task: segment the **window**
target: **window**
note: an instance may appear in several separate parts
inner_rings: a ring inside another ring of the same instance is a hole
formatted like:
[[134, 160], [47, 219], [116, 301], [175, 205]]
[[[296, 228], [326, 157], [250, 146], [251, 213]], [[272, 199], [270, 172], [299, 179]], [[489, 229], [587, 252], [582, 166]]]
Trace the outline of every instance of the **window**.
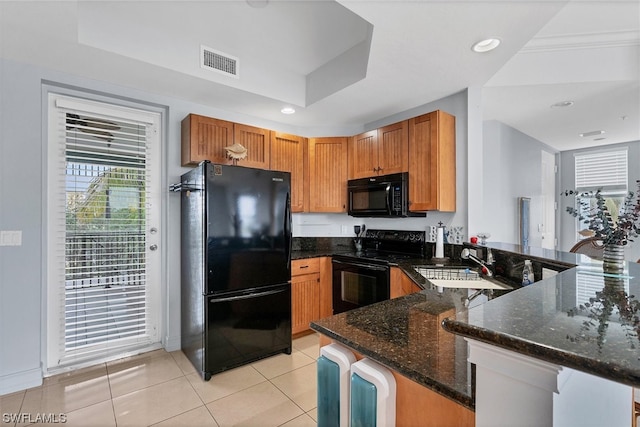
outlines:
[[[614, 221], [617, 221], [617, 216], [627, 194], [628, 184], [628, 159], [627, 148], [616, 150], [581, 153], [575, 155], [575, 187], [578, 192], [593, 192], [600, 190], [605, 198], [607, 207]], [[595, 198], [580, 198], [576, 200], [576, 207], [584, 210], [583, 215], [590, 208], [595, 206]], [[586, 223], [582, 222], [578, 226], [578, 240], [588, 236]], [[586, 202], [581, 206], [580, 201]]]
[[151, 248], [158, 240], [159, 204], [158, 196], [159, 180], [159, 114], [58, 95], [49, 94], [48, 194], [48, 369], [88, 364], [96, 360], [117, 356], [158, 342], [159, 256]]

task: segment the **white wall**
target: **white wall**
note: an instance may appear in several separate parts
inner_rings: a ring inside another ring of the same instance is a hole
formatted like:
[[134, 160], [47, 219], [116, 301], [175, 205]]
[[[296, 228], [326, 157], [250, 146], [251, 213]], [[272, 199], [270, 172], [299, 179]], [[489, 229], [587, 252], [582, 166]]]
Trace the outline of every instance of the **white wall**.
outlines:
[[[163, 143], [164, 187], [178, 181], [180, 175], [189, 169], [180, 167], [180, 122], [190, 112], [306, 136], [320, 136], [362, 133], [362, 128], [329, 128], [303, 130], [193, 103], [145, 92], [100, 81], [92, 80], [12, 61], [0, 60], [0, 195], [0, 230], [22, 230], [22, 246], [0, 246], [0, 394], [35, 386], [41, 383], [46, 350], [46, 269], [45, 248], [46, 242], [46, 130], [44, 101], [48, 87], [71, 93], [78, 91], [90, 97], [115, 99], [122, 104], [141, 103], [163, 112], [165, 135]], [[163, 195], [164, 208], [162, 247], [165, 261], [162, 282], [163, 321], [162, 342], [167, 351], [178, 349], [180, 341], [179, 276], [179, 197], [167, 191]], [[466, 182], [466, 92], [444, 99], [389, 118], [387, 124], [440, 108], [457, 116], [457, 176], [459, 184]], [[425, 219], [384, 220], [364, 221], [369, 227], [419, 229], [439, 223], [466, 225], [466, 187], [460, 184], [457, 193], [458, 212], [454, 214], [431, 214]], [[363, 222], [344, 215], [303, 214], [294, 216], [294, 236], [342, 234], [342, 226]], [[372, 123], [368, 128], [377, 127], [383, 123]], [[310, 223], [321, 223], [318, 228]]]
[[[629, 178], [628, 189], [637, 194], [639, 189], [636, 181], [640, 179], [640, 141], [634, 141], [629, 143], [615, 144], [605, 146], [601, 146], [591, 149], [573, 150], [562, 152], [560, 156], [560, 184], [559, 188], [563, 190], [575, 188], [575, 154], [588, 151], [595, 151], [628, 147], [628, 172]], [[576, 243], [577, 221], [565, 211], [567, 206], [573, 206], [574, 200], [573, 198], [562, 196], [558, 202], [559, 207], [557, 215], [559, 246], [559, 250], [567, 251]], [[625, 259], [629, 261], [636, 261], [640, 259], [640, 238], [636, 238], [636, 241], [630, 243], [625, 250]]]
[[[483, 131], [483, 146], [484, 150], [482, 159], [484, 170], [484, 208], [489, 214], [484, 216], [486, 229], [491, 235], [491, 241], [519, 244], [519, 224], [518, 197], [531, 197], [531, 211], [530, 224], [543, 223], [542, 202], [541, 151], [547, 151], [555, 155], [556, 151], [542, 143], [502, 123], [495, 121], [485, 121]], [[530, 226], [530, 246], [542, 247], [542, 234], [536, 227]], [[473, 164], [470, 164], [470, 174], [473, 174]]]
[[456, 116], [456, 212], [452, 213], [442, 212], [428, 212], [426, 218], [403, 218], [399, 219], [377, 218], [354, 218], [344, 214], [295, 214], [293, 220], [293, 232], [295, 236], [307, 237], [328, 236], [353, 236], [353, 225], [365, 223], [368, 229], [421, 230], [428, 231], [428, 226], [437, 226], [440, 221], [447, 227], [456, 226], [464, 227], [463, 231], [466, 240], [468, 240], [467, 210], [467, 149], [468, 131], [467, 108], [467, 90], [453, 95], [389, 117], [366, 125], [363, 131], [371, 130], [439, 109]]

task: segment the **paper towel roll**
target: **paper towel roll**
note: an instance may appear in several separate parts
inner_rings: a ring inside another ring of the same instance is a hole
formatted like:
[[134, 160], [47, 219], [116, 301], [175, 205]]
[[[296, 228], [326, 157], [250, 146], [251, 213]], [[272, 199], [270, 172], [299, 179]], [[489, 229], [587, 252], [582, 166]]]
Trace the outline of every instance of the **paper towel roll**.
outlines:
[[436, 244], [435, 257], [438, 258], [444, 258], [444, 228], [442, 227], [438, 227], [437, 229], [436, 240]]

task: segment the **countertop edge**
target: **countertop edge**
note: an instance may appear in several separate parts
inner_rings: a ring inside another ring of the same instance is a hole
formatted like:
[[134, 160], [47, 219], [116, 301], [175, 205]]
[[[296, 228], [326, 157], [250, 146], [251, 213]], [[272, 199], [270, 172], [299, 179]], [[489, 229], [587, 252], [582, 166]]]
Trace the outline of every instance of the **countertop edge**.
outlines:
[[451, 333], [488, 344], [520, 354], [573, 369], [632, 386], [636, 386], [640, 381], [640, 373], [632, 369], [627, 369], [617, 364], [613, 364], [603, 360], [596, 360], [565, 351], [559, 350], [517, 337], [483, 328], [477, 327], [454, 319], [446, 318], [442, 321], [442, 328]]
[[475, 412], [475, 400], [472, 396], [461, 393], [442, 384], [442, 383], [414, 372], [404, 367], [399, 366], [379, 353], [371, 351], [365, 347], [363, 347], [345, 337], [312, 322], [310, 325], [311, 329], [332, 339], [356, 351], [364, 356], [370, 357], [393, 371], [420, 385], [433, 391]]

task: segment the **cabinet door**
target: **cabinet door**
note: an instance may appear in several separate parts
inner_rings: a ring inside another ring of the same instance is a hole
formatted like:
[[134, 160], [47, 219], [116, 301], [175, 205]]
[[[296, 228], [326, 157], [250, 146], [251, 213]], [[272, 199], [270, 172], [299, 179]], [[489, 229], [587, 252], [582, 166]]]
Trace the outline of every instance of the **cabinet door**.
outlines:
[[399, 297], [406, 295], [403, 286], [402, 276], [404, 275], [401, 270], [397, 267], [392, 267], [390, 270], [390, 297], [391, 299]]
[[319, 303], [318, 299], [320, 282], [320, 273], [315, 273], [296, 276], [292, 276], [291, 286], [292, 296], [292, 334], [300, 333], [309, 329], [310, 322], [319, 318]]
[[228, 163], [228, 159], [224, 147], [232, 145], [234, 133], [233, 123], [208, 117], [191, 114], [183, 119], [181, 132], [182, 154], [182, 166], [196, 165], [205, 159], [215, 163]]
[[273, 170], [291, 172], [291, 206], [292, 212], [304, 212], [304, 162], [306, 150], [306, 138], [298, 136], [272, 131], [270, 148], [271, 152], [270, 157], [270, 168]]
[[240, 124], [234, 124], [234, 141], [244, 146], [247, 150], [247, 158], [238, 161], [238, 165], [264, 169], [269, 169], [270, 163], [270, 139], [269, 130]]
[[309, 212], [346, 212], [347, 178], [347, 137], [328, 137], [326, 138], [309, 138]]
[[373, 130], [351, 137], [349, 144], [349, 179], [354, 179], [375, 176], [379, 174], [379, 165], [378, 130]]
[[378, 130], [379, 158], [379, 174], [383, 175], [404, 172], [408, 171], [408, 121], [403, 121], [398, 123], [386, 126]]
[[421, 211], [434, 210], [455, 212], [456, 187], [455, 138], [455, 117], [440, 111], [435, 111], [409, 120], [409, 210], [414, 211]]
[[333, 315], [333, 300], [332, 296], [333, 292], [332, 279], [332, 263], [330, 257], [320, 257], [320, 274], [319, 313], [319, 319]]

